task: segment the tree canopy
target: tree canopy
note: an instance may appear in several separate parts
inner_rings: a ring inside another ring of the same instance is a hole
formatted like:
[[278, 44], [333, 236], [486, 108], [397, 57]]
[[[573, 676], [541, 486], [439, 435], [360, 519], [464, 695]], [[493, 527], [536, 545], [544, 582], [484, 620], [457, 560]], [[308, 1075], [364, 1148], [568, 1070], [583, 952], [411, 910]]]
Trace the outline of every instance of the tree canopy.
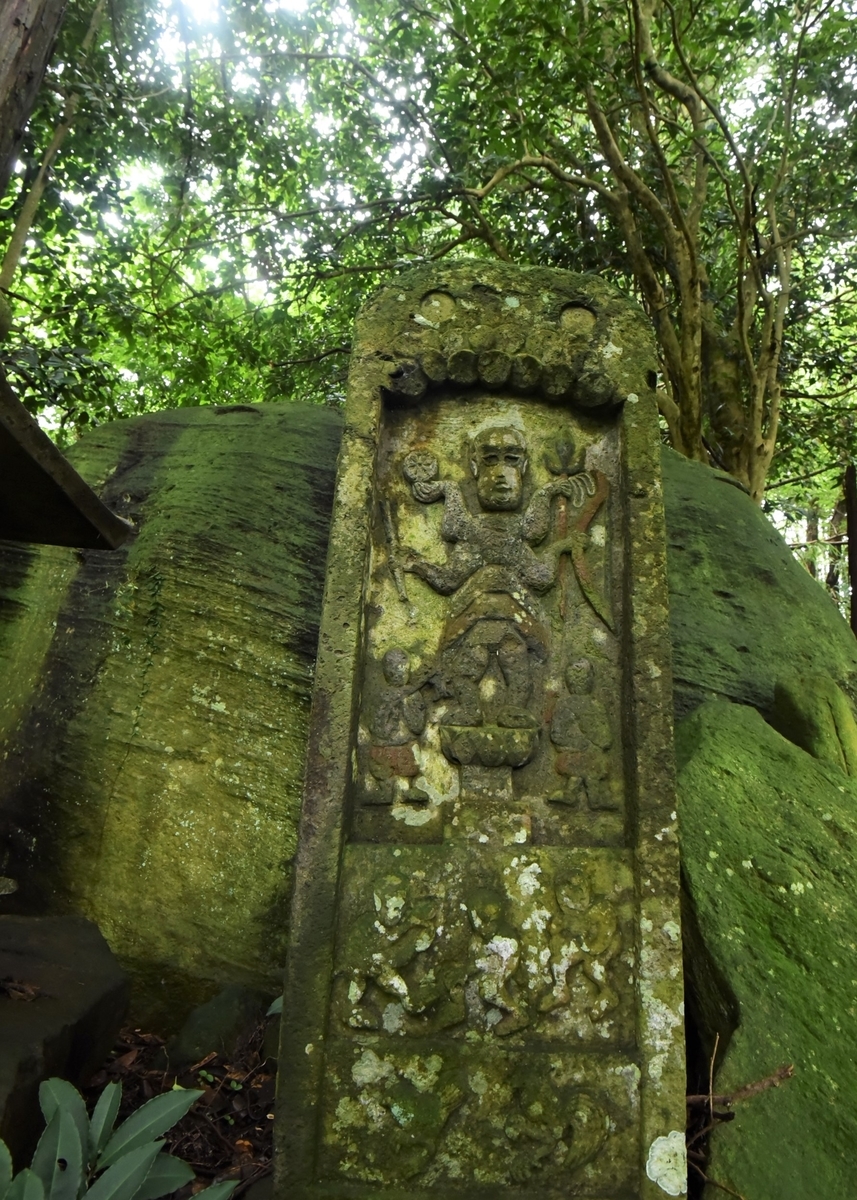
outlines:
[[[0, 207], [0, 239], [9, 243], [17, 220], [22, 248], [0, 276], [16, 311], [13, 335], [2, 349], [3, 363], [26, 402], [67, 436], [89, 422], [154, 407], [286, 398], [336, 401], [341, 392], [351, 321], [362, 296], [393, 270], [444, 256], [479, 255], [604, 273], [641, 299], [655, 325], [662, 362], [661, 408], [666, 436], [685, 454], [724, 467], [761, 500], [767, 480], [783, 503], [832, 511], [843, 464], [854, 456], [856, 226], [857, 28], [854, 0], [626, 0], [527, 0], [218, 0], [72, 0], [52, 69], [27, 135], [19, 172]], [[46, 152], [60, 138], [32, 224], [20, 215]]]

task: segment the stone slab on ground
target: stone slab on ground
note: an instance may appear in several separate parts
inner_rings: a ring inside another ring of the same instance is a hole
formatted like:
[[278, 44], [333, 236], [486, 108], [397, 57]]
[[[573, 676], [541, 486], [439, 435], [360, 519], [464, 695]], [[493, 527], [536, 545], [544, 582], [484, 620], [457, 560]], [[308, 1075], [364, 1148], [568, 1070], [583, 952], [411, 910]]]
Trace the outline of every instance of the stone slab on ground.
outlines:
[[40, 1081], [56, 1075], [78, 1083], [97, 1067], [111, 1049], [127, 1009], [129, 984], [98, 928], [92, 922], [77, 916], [35, 917], [0, 915], [0, 979], [23, 982], [39, 990], [36, 997], [30, 1001], [0, 995], [0, 1136], [9, 1145], [19, 1169], [28, 1163], [43, 1122], [37, 1102]]
[[[854, 1173], [857, 1142], [857, 1085], [853, 1050], [857, 1040], [857, 781], [785, 740], [752, 708], [715, 701], [705, 704], [677, 727], [682, 859], [701, 935], [718, 969], [728, 980], [741, 1015], [716, 1081], [716, 1092], [727, 1094], [745, 1084], [765, 1078], [783, 1064], [795, 1064], [794, 1078], [737, 1106], [735, 1120], [715, 1131], [709, 1176], [750, 1200], [842, 1200], [855, 1194]], [[706, 1189], [706, 1200], [725, 1195], [713, 1187]]]

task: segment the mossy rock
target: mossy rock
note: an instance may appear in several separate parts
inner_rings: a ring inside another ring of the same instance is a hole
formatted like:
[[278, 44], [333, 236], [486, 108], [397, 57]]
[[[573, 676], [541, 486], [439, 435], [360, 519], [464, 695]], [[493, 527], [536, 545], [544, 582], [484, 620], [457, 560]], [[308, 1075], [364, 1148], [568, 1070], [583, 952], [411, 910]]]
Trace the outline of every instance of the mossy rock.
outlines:
[[80, 440], [69, 457], [113, 509], [136, 523], [137, 537], [119, 552], [5, 544], [0, 557], [0, 654], [6, 686], [0, 704], [0, 872], [20, 885], [4, 902], [5, 912], [80, 912], [95, 920], [133, 978], [136, 1019], [167, 1030], [194, 1006], [233, 981], [276, 993], [284, 956], [291, 863], [295, 842], [328, 523], [341, 420], [331, 409], [283, 405], [178, 410], [108, 424]]
[[662, 456], [667, 533], [674, 678], [677, 716], [684, 715], [706, 698], [724, 698], [753, 706], [766, 715], [773, 709], [775, 685], [786, 676], [824, 673], [851, 691], [857, 678], [857, 642], [824, 588], [799, 565], [778, 531], [731, 477], [665, 450]]
[[[738, 1021], [715, 1085], [725, 1095], [744, 1085], [767, 1078], [782, 1065], [794, 1065], [795, 1077], [736, 1106], [736, 1119], [715, 1132], [709, 1176], [750, 1200], [839, 1200], [853, 1194], [854, 1149], [857, 1144], [857, 1086], [851, 1049], [857, 1042], [857, 937], [857, 783], [834, 765], [819, 761], [781, 736], [752, 708], [708, 701], [677, 727], [683, 868], [695, 912], [696, 930], [736, 1003]], [[705, 953], [689, 956], [697, 990], [707, 994], [709, 1020], [717, 985], [705, 978]], [[729, 996], [722, 1008], [718, 1032], [729, 1035]], [[712, 1200], [724, 1192], [708, 1188]]]
[[[18, 879], [19, 892], [1, 898], [4, 912], [81, 912], [95, 919], [133, 977], [137, 1019], [174, 1029], [190, 1009], [232, 983], [275, 991], [284, 954], [289, 886], [333, 481], [343, 420], [330, 408], [284, 405], [179, 410], [116, 422], [89, 433], [71, 451], [74, 464], [114, 510], [136, 521], [140, 533], [130, 546], [116, 553], [6, 544], [0, 551], [0, 654], [6, 687], [0, 706], [0, 874]], [[820, 585], [801, 568], [763, 514], [726, 476], [663, 452], [677, 711], [685, 715], [712, 698], [749, 705], [775, 720], [777, 684], [796, 677], [823, 676], [849, 692], [857, 672], [857, 642]], [[697, 838], [711, 794], [685, 770], [680, 778], [686, 861], [704, 861], [688, 875], [711, 950], [741, 1002], [741, 1025], [727, 1057], [724, 1078], [741, 1084], [778, 1066], [789, 1054], [765, 1051], [758, 1062], [732, 1061], [757, 1000], [727, 953], [726, 912]], [[780, 1136], [773, 1127], [757, 1128], [749, 1106], [717, 1142], [715, 1160], [729, 1139], [767, 1163]], [[741, 784], [731, 741], [708, 739], [704, 768], [721, 789]], [[753, 728], [811, 771], [836, 772], [786, 742], [752, 713]], [[821, 961], [812, 968], [826, 993], [837, 994], [838, 968]], [[761, 791], [773, 829], [783, 806], [775, 788]], [[686, 749], [704, 728], [697, 722], [681, 729], [680, 744]], [[775, 1200], [780, 1174], [767, 1191], [748, 1191], [748, 1200]], [[752, 1105], [782, 1103], [798, 1080]], [[772, 842], [769, 852], [789, 861], [789, 851]], [[831, 864], [829, 888], [845, 890]], [[758, 988], [765, 989], [768, 965], [760, 969]]]

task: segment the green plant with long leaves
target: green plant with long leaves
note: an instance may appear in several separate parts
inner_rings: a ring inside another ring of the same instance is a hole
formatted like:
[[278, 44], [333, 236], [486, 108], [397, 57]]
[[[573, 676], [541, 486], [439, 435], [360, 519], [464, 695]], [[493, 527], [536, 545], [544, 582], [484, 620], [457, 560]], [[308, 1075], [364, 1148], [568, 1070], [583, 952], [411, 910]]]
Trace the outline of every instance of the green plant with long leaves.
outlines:
[[[184, 1116], [203, 1093], [198, 1090], [175, 1088], [146, 1102], [115, 1129], [122, 1094], [121, 1083], [108, 1083], [89, 1117], [82, 1095], [67, 1081], [53, 1077], [40, 1085], [39, 1102], [47, 1124], [37, 1146], [30, 1166], [13, 1175], [12, 1157], [6, 1144], [0, 1140], [0, 1200], [156, 1200], [177, 1190], [195, 1178], [190, 1165], [166, 1153], [162, 1135]], [[205, 1200], [227, 1200], [238, 1181], [222, 1181], [204, 1189]]]

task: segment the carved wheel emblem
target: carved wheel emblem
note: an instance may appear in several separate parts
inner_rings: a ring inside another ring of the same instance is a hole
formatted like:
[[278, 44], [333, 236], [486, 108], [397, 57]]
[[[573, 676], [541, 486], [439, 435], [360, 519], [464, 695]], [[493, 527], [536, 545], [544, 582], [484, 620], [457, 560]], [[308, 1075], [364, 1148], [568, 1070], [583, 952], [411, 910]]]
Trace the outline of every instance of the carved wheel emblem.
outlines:
[[437, 478], [439, 473], [439, 464], [436, 458], [430, 451], [418, 449], [410, 452], [405, 459], [403, 465], [403, 475], [410, 484], [431, 482]]

